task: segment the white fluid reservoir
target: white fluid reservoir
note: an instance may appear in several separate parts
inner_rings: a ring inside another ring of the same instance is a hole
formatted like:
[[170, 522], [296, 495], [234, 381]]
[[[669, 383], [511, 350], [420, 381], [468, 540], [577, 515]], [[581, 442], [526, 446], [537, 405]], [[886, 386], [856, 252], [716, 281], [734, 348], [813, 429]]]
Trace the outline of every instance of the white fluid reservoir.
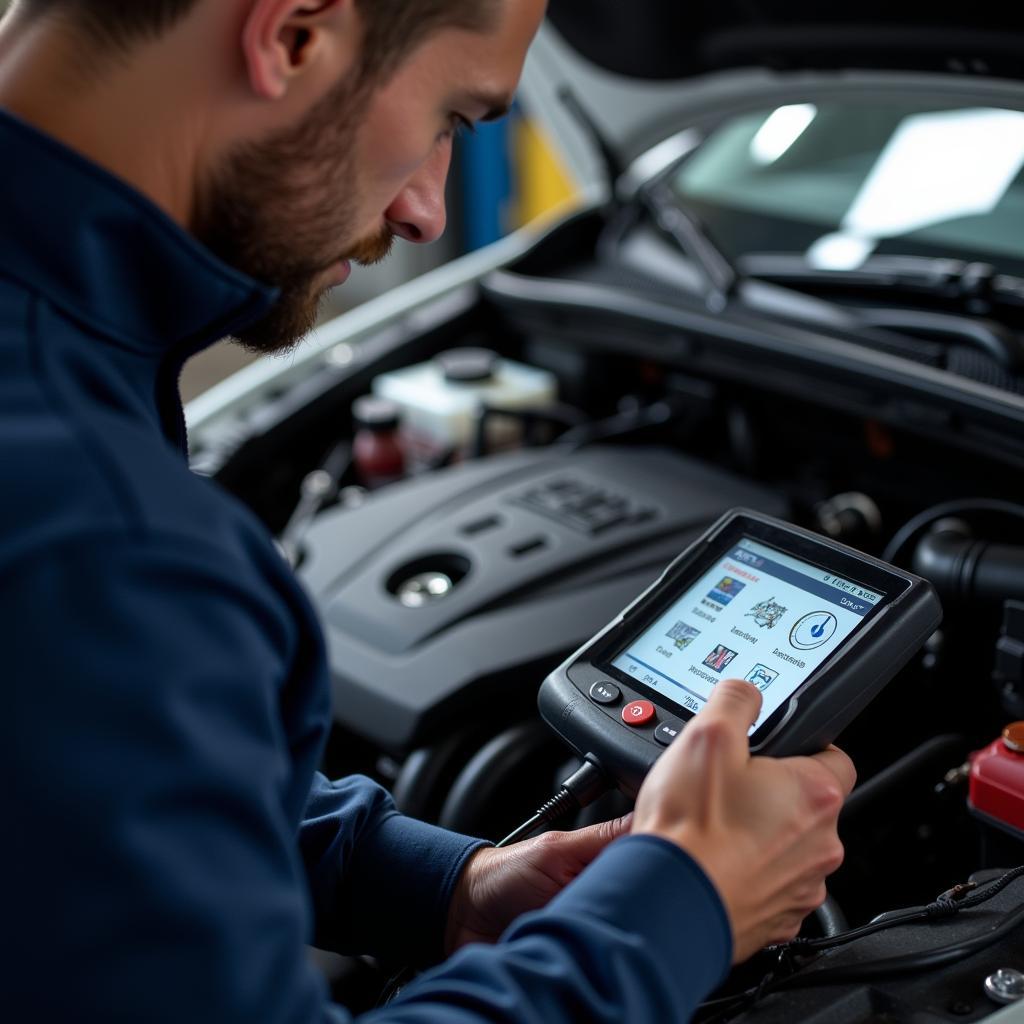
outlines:
[[453, 451], [461, 456], [469, 450], [476, 434], [480, 411], [484, 408], [500, 413], [488, 418], [487, 443], [489, 451], [513, 448], [522, 442], [522, 422], [499, 414], [503, 411], [547, 410], [557, 402], [557, 380], [552, 373], [499, 357], [488, 349], [468, 348], [449, 351], [431, 361], [380, 375], [373, 383], [373, 392], [397, 404], [402, 411], [402, 431], [407, 451], [414, 465], [422, 465]]

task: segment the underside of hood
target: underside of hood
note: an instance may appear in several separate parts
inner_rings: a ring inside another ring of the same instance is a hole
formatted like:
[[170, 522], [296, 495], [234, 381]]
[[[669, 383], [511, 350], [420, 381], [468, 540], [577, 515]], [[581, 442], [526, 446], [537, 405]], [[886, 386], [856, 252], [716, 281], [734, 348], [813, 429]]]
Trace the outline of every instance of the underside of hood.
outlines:
[[641, 79], [680, 79], [732, 68], [757, 67], [779, 70], [865, 69], [949, 72], [1024, 79], [1024, 9], [1010, 3], [981, 0], [959, 5], [930, 5], [899, 0], [862, 0], [849, 4], [799, 0], [552, 0], [547, 17], [570, 46], [583, 57], [608, 71]]

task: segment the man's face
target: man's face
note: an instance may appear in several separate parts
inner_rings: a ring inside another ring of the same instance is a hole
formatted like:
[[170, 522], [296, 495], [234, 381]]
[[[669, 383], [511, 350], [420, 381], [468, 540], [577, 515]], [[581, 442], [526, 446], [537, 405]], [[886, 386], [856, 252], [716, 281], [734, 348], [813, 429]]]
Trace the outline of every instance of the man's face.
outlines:
[[495, 30], [486, 34], [445, 28], [426, 39], [382, 86], [347, 77], [312, 109], [303, 122], [277, 136], [236, 148], [199, 191], [195, 231], [199, 239], [226, 262], [253, 277], [281, 289], [281, 299], [270, 315], [238, 335], [243, 345], [259, 352], [285, 351], [313, 327], [324, 292], [347, 279], [351, 263], [372, 264], [385, 258], [397, 236], [416, 243], [435, 241], [445, 228], [444, 192], [455, 130], [461, 124], [495, 116], [510, 104], [526, 53], [543, 15], [546, 0], [507, 0]]

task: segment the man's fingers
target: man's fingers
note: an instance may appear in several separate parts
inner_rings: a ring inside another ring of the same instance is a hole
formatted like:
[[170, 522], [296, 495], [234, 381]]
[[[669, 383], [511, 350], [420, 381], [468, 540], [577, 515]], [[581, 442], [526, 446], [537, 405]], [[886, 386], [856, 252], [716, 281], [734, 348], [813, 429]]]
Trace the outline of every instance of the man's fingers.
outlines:
[[835, 746], [831, 746], [825, 750], [813, 756], [814, 760], [825, 766], [835, 777], [841, 786], [844, 796], [848, 795], [853, 790], [856, 780], [856, 770], [851, 760], [845, 753]]

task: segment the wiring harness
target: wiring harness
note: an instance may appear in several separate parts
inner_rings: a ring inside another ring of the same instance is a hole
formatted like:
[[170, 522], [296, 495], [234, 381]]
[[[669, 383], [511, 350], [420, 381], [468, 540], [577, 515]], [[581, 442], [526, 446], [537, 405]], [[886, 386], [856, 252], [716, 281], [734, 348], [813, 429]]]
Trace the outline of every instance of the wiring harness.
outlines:
[[775, 964], [755, 986], [745, 991], [703, 1003], [700, 1020], [707, 1022], [725, 1020], [773, 993], [791, 989], [845, 984], [935, 968], [958, 962], [998, 942], [1024, 922], [1024, 904], [1007, 913], [996, 926], [972, 938], [914, 953], [807, 971], [821, 952], [850, 944], [873, 934], [899, 926], [947, 919], [990, 900], [1024, 874], [1024, 865], [1007, 872], [988, 884], [963, 883], [948, 890], [926, 906], [890, 912], [865, 925], [823, 938], [799, 938], [769, 949], [776, 957]]

